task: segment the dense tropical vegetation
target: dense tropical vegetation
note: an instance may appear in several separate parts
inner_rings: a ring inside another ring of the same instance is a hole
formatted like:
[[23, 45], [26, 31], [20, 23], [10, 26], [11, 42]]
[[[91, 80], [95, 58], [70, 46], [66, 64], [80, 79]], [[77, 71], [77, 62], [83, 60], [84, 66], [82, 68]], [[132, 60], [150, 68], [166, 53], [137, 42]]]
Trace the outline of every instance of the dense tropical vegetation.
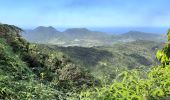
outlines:
[[[54, 99], [61, 100], [116, 100], [118, 99], [123, 100], [137, 100], [170, 99], [170, 42], [170, 29], [167, 35], [168, 37], [168, 41], [163, 49], [157, 51], [156, 57], [159, 62], [156, 62], [153, 58], [154, 50], [160, 47], [161, 43], [152, 42], [140, 41], [124, 44], [117, 44], [112, 47], [95, 47], [91, 48], [75, 47], [70, 47], [66, 48], [62, 47], [50, 46], [34, 44], [28, 42], [22, 38], [19, 33], [23, 30], [15, 26], [4, 24], [0, 24], [0, 99], [27, 99], [50, 100]], [[121, 49], [126, 47], [126, 51]], [[108, 82], [103, 82], [106, 78]], [[146, 43], [148, 45], [141, 46]], [[98, 72], [94, 73], [96, 69]], [[84, 54], [90, 54], [88, 56]], [[103, 70], [105, 73], [101, 73]], [[113, 59], [110, 61], [111, 58], [115, 58]], [[85, 57], [84, 59], [81, 57]]]
[[125, 71], [120, 74], [113, 80], [113, 84], [109, 85], [105, 85], [101, 88], [97, 88], [93, 90], [89, 90], [81, 93], [80, 98], [83, 100], [114, 100], [116, 99], [125, 100], [169, 100], [170, 98], [170, 64], [169, 66], [170, 58], [170, 46], [169, 42], [170, 38], [170, 29], [167, 34], [168, 38], [168, 42], [164, 44], [166, 45], [165, 46], [162, 50], [158, 50], [157, 54], [156, 52], [156, 57], [160, 63], [160, 65], [155, 66], [151, 67], [148, 71], [144, 73], [138, 70]]
[[134, 69], [139, 69], [143, 71], [147, 70], [151, 67], [149, 66], [155, 65], [155, 60], [156, 62], [155, 56], [156, 50], [160, 48], [161, 48], [163, 43], [160, 42], [148, 41], [139, 40], [134, 42], [118, 43], [111, 46], [101, 46], [86, 48], [88, 47], [59, 47], [55, 45], [38, 45], [40, 49], [41, 48], [45, 48], [48, 50], [46, 51], [51, 51], [60, 52], [64, 54], [73, 62], [77, 65], [81, 65], [80, 66], [85, 68], [95, 77], [101, 80], [105, 80], [105, 83], [107, 80], [109, 84], [116, 76], [118, 74], [122, 71], [129, 69], [129, 70]]
[[63, 99], [67, 97], [66, 93], [67, 94], [77, 92], [84, 88], [98, 84], [97, 83], [97, 79], [95, 82], [95, 79], [86, 71], [78, 66], [77, 66], [68, 59], [63, 56], [62, 54], [55, 52], [42, 52], [46, 50], [42, 50], [38, 49], [36, 45], [32, 44], [29, 43], [20, 37], [18, 33], [23, 30], [19, 28], [14, 26], [3, 24], [1, 24], [0, 27], [0, 82], [0, 99], [26, 99], [24, 98], [31, 99]]

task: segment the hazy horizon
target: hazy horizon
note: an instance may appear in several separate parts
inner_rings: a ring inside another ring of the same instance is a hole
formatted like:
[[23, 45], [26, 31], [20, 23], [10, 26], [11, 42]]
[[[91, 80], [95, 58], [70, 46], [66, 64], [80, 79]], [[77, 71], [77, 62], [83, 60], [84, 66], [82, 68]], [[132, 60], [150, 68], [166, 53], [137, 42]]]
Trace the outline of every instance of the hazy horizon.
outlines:
[[100, 0], [94, 0], [90, 1], [84, 0], [51, 0], [47, 2], [48, 1], [36, 0], [29, 0], [25, 1], [21, 0], [15, 0], [15, 2], [11, 0], [3, 0], [5, 1], [1, 1], [0, 12], [0, 22], [10, 24], [16, 25], [23, 28], [30, 28], [38, 26], [44, 26], [67, 27], [87, 27], [85, 28], [94, 27], [170, 27], [170, 16], [169, 7], [170, 1], [168, 0], [144, 0], [140, 1], [132, 0], [125, 1], [119, 0], [108, 0], [104, 1]]
[[[68, 29], [73, 28], [85, 28], [92, 31], [97, 31], [106, 33], [111, 34], [121, 34], [126, 33], [130, 31], [136, 31], [150, 33], [162, 34], [166, 34], [168, 29], [168, 27], [62, 27], [50, 26], [53, 27], [57, 30], [61, 32], [63, 32]], [[26, 30], [33, 30], [37, 28], [38, 27], [40, 26], [35, 26], [37, 27], [25, 28], [22, 29]], [[45, 27], [51, 27], [49, 26], [42, 26]]]

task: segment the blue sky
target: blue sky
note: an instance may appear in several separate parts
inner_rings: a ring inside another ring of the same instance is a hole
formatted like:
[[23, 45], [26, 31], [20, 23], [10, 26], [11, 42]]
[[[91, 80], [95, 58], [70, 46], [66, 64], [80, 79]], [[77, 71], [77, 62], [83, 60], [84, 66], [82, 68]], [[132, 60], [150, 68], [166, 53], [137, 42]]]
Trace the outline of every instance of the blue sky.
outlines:
[[170, 4], [170, 0], [0, 0], [0, 22], [9, 24], [13, 24], [21, 27], [28, 28], [29, 28], [41, 25], [44, 26], [67, 27], [170, 27], [170, 13], [169, 9]]

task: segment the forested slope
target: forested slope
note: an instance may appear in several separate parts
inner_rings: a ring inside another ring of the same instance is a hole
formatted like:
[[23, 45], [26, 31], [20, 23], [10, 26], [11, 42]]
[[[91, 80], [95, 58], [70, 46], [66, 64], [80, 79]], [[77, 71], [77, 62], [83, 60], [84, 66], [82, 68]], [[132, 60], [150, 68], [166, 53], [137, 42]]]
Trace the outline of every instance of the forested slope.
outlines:
[[62, 54], [55, 52], [45, 52], [44, 54], [43, 50], [38, 49], [36, 45], [28, 43], [28, 42], [21, 38], [19, 34], [18, 33], [23, 30], [15, 26], [4, 24], [0, 24], [0, 99], [55, 99], [62, 99], [67, 98], [66, 92], [67, 93], [72, 93], [77, 92], [84, 88], [91, 86], [95, 84], [93, 80], [95, 80], [89, 73], [72, 63], [69, 59], [65, 58]]
[[114, 79], [116, 75], [122, 71], [129, 69], [130, 70], [135, 69], [148, 70], [150, 67], [151, 66], [157, 63], [155, 58], [155, 54], [157, 50], [157, 49], [161, 48], [163, 43], [160, 42], [148, 41], [139, 40], [137, 41], [125, 43], [118, 43], [111, 46], [101, 46], [86, 48], [88, 47], [61, 47], [53, 45], [39, 45], [39, 48], [46, 48], [48, 52], [49, 51], [54, 51], [63, 53], [66, 56], [73, 62], [82, 67], [84, 67], [90, 71], [93, 75], [93, 76], [102, 80], [110, 80]]
[[[95, 90], [91, 90], [84, 92], [82, 92], [80, 98], [83, 100], [128, 100], [169, 100], [170, 98], [170, 45], [169, 41], [168, 41], [163, 49], [158, 51], [156, 55], [157, 59], [159, 60], [161, 64], [160, 65], [156, 65], [151, 68], [145, 73], [141, 73], [141, 71], [137, 70], [125, 71], [118, 75], [111, 85], [105, 85], [101, 88], [96, 88]], [[169, 29], [168, 36], [168, 40], [170, 40], [170, 31]]]

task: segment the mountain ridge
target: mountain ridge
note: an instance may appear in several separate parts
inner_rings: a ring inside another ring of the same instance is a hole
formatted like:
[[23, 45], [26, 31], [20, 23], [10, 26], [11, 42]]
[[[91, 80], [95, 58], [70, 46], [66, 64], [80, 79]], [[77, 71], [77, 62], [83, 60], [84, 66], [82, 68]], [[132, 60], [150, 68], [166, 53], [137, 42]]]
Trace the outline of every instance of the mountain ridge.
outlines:
[[142, 40], [161, 41], [165, 41], [163, 36], [160, 34], [150, 33], [135, 31], [130, 31], [126, 33], [120, 34], [118, 35], [108, 34], [104, 32], [94, 31], [92, 31], [86, 28], [71, 28], [67, 29], [64, 31], [59, 31], [53, 27], [51, 26], [46, 27], [42, 26], [40, 26], [30, 31], [26, 31], [26, 34], [23, 35], [24, 38], [31, 42], [47, 44], [50, 44], [62, 46], [82, 46], [86, 47], [107, 45], [111, 45], [118, 42], [129, 42], [138, 40]]

